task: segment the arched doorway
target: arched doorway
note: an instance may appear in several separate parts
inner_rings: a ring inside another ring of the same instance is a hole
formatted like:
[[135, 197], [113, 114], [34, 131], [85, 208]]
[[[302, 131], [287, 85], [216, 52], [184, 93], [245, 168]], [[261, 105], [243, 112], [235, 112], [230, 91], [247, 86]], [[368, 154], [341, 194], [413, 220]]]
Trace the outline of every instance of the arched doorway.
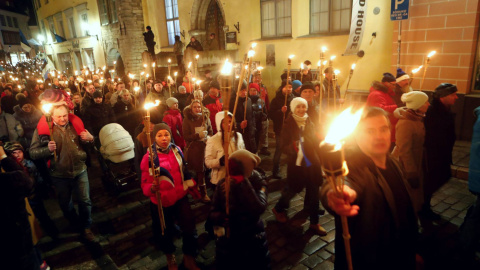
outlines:
[[122, 57], [121, 56], [117, 49], [111, 48], [113, 49], [110, 49], [107, 55], [107, 63], [109, 70], [114, 69], [115, 69], [115, 76], [122, 77], [125, 75], [125, 69]]
[[215, 33], [215, 38], [219, 48], [217, 49], [224, 50], [225, 48], [225, 36], [223, 28], [224, 24], [225, 24], [223, 15], [221, 10], [216, 0], [211, 0], [208, 6], [207, 13], [206, 11], [205, 28], [207, 37], [208, 39], [211, 33]]

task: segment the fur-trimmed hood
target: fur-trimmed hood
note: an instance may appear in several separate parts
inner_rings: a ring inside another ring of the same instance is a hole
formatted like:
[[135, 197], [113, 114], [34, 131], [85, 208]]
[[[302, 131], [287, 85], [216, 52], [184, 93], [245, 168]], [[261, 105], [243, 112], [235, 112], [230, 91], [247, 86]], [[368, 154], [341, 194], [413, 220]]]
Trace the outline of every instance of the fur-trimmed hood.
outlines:
[[391, 92], [388, 87], [387, 87], [380, 82], [378, 81], [373, 81], [370, 90], [370, 92], [377, 90], [382, 92], [387, 93]]
[[[198, 116], [194, 115], [192, 111], [191, 104], [187, 106], [186, 106], [183, 111], [183, 115], [184, 117], [190, 119], [188, 120], [194, 121], [198, 119]], [[210, 118], [210, 112], [206, 107], [202, 105], [203, 113], [205, 121]]]

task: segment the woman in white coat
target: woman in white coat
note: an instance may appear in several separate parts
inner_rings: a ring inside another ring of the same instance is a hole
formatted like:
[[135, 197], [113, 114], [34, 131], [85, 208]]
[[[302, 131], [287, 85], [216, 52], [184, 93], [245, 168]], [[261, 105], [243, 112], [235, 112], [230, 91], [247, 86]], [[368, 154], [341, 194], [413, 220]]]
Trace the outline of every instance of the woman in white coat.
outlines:
[[[209, 138], [206, 145], [205, 156], [205, 164], [208, 168], [212, 169], [211, 176], [211, 183], [216, 185], [218, 181], [224, 178], [226, 174], [225, 171], [224, 138], [224, 130], [227, 130], [231, 124], [236, 125], [232, 120], [233, 115], [229, 112], [227, 117], [224, 122], [224, 111], [220, 111], [215, 115], [215, 119], [216, 125], [218, 132], [213, 136]], [[235, 151], [239, 149], [245, 149], [245, 145], [241, 134], [235, 131], [235, 126], [233, 126], [230, 141], [229, 150], [229, 154], [231, 154]]]

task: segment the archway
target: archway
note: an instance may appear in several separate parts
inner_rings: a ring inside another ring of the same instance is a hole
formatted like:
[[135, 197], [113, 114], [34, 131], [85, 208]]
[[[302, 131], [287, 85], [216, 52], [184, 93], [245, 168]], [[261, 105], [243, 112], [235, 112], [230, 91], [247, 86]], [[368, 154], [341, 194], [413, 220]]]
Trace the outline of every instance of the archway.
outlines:
[[125, 69], [122, 57], [121, 56], [117, 49], [113, 48], [111, 49], [110, 49], [107, 55], [107, 63], [109, 70], [111, 69], [115, 69], [115, 76], [123, 77], [125, 74]]
[[191, 17], [191, 24], [189, 34], [197, 36], [199, 39], [203, 41], [207, 39], [210, 33], [216, 33], [216, 37], [220, 46], [220, 48], [224, 48], [224, 43], [225, 37], [223, 27], [225, 24], [225, 13], [222, 5], [220, 1], [216, 0], [195, 0], [192, 6]]

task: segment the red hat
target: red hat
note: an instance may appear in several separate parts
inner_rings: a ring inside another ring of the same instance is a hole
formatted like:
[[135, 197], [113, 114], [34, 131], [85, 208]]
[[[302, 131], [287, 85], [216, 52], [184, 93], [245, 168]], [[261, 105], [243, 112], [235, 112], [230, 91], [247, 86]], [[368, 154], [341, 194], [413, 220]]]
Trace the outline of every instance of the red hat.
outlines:
[[256, 83], [250, 83], [249, 85], [249, 89], [254, 88], [259, 92], [260, 92], [260, 86]]

